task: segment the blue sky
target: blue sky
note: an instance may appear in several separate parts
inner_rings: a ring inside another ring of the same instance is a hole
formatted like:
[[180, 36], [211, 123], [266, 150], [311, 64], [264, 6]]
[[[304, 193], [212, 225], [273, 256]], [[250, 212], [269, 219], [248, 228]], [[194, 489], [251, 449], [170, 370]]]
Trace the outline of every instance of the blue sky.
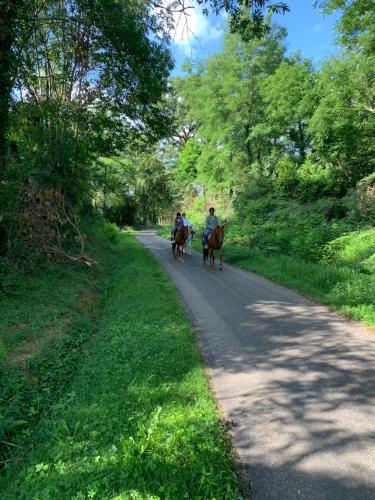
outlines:
[[[286, 26], [288, 33], [287, 39], [288, 55], [299, 50], [304, 58], [311, 58], [317, 64], [328, 56], [335, 53], [337, 49], [334, 44], [335, 35], [334, 27], [339, 15], [335, 13], [330, 15], [322, 15], [318, 10], [313, 8], [313, 0], [286, 0], [291, 10], [287, 14], [274, 16], [274, 20], [280, 24]], [[226, 23], [224, 18], [211, 15], [207, 18], [200, 14], [199, 7], [190, 13], [189, 20], [189, 33], [184, 29], [186, 25], [181, 19], [178, 24], [172, 46], [172, 51], [175, 61], [174, 75], [181, 74], [181, 65], [187, 59], [191, 59], [196, 62], [204, 59], [210, 54], [220, 51]]]

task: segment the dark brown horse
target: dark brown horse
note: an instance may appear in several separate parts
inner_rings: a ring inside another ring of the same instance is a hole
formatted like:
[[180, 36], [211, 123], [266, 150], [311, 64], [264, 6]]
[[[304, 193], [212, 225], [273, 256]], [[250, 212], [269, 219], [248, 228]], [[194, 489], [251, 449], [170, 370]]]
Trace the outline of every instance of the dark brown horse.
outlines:
[[177, 258], [178, 257], [180, 261], [183, 261], [183, 256], [184, 248], [185, 246], [188, 233], [188, 227], [183, 226], [179, 229], [176, 234], [174, 241], [172, 241], [172, 251], [175, 258]]
[[219, 255], [220, 261], [219, 266], [219, 270], [223, 271], [222, 246], [224, 239], [224, 226], [218, 226], [212, 230], [208, 238], [208, 249], [204, 248], [204, 238], [202, 239], [203, 247], [203, 260], [205, 264], [208, 260], [208, 254], [210, 257], [210, 266], [213, 270], [215, 266], [215, 250], [217, 250]]

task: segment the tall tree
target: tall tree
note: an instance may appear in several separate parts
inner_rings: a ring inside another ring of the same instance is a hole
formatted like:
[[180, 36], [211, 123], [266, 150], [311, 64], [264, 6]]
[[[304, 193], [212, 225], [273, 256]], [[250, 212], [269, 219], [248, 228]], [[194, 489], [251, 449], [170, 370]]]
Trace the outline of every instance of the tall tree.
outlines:
[[354, 84], [359, 82], [361, 71], [357, 57], [352, 58], [339, 58], [325, 63], [318, 84], [320, 95], [319, 102], [310, 121], [309, 130], [317, 157], [333, 166], [337, 180], [343, 191], [355, 185], [358, 180], [374, 171], [375, 167], [375, 144], [373, 139], [375, 135], [375, 124], [374, 115], [366, 111], [364, 107], [360, 105], [357, 99], [358, 89]]
[[315, 91], [316, 76], [309, 61], [303, 61], [297, 56], [281, 64], [274, 73], [263, 82], [261, 92], [264, 98], [266, 106], [265, 114], [270, 127], [269, 134], [274, 140], [274, 146], [279, 145], [284, 151], [289, 152], [294, 156], [298, 155], [300, 161], [304, 161], [306, 152], [310, 145], [307, 128], [310, 119], [313, 113], [316, 102]]
[[69, 0], [61, 1], [47, 0], [43, 2], [35, 1], [28, 7], [32, 26], [28, 39], [28, 45], [16, 44], [15, 51], [19, 65], [15, 80], [17, 89], [14, 110], [15, 128], [14, 139], [24, 156], [28, 157], [30, 173], [37, 172], [40, 178], [60, 186], [71, 195], [72, 187], [76, 188], [85, 176], [84, 167], [88, 165], [93, 154], [110, 154], [121, 145], [123, 139], [136, 132], [149, 133], [155, 138], [163, 134], [167, 116], [158, 101], [167, 88], [167, 79], [172, 63], [165, 39], [158, 31], [163, 28], [145, 6], [143, 2], [131, 2]]
[[19, 17], [25, 6], [25, 0], [2, 0], [0, 3], [0, 181], [3, 176], [7, 150], [7, 134], [9, 118], [9, 111], [11, 92], [15, 75], [16, 61], [12, 49], [14, 46], [17, 29], [20, 29]]
[[283, 59], [284, 49], [282, 42], [285, 36], [284, 30], [275, 27], [270, 34], [260, 41], [244, 42], [236, 35], [227, 35], [222, 52], [209, 58], [205, 64], [191, 69], [182, 87], [181, 97], [188, 105], [188, 120], [198, 124], [197, 137], [202, 145], [202, 151], [197, 164], [197, 181], [216, 187], [219, 191], [225, 189], [233, 189], [250, 164], [255, 161], [262, 162], [269, 147], [258, 135], [253, 134], [253, 128], [264, 120], [264, 105], [260, 91], [261, 83], [266, 77], [274, 72]]
[[[26, 32], [31, 35], [44, 30], [39, 23], [54, 25], [51, 33], [55, 34], [57, 25], [62, 24], [65, 35], [62, 42], [67, 42], [68, 26], [74, 27], [75, 21], [84, 33], [85, 41], [78, 48], [83, 58], [92, 32], [91, 27], [96, 27], [113, 46], [118, 46], [121, 39], [127, 40], [126, 56], [131, 56], [135, 43], [140, 43], [139, 30], [133, 31], [135, 26], [128, 14], [131, 10], [139, 22], [143, 18], [146, 29], [143, 33], [143, 38], [151, 33], [158, 39], [162, 33], [166, 39], [175, 22], [175, 16], [187, 16], [189, 11], [193, 6], [189, 0], [136, 0], [132, 2], [109, 0], [61, 0], [56, 2], [37, 0], [1, 0], [0, 5], [0, 150], [0, 167], [5, 165], [10, 94], [13, 82], [20, 64], [15, 64], [14, 52], [29, 47], [28, 39], [23, 36]], [[266, 13], [277, 12], [285, 12], [289, 9], [284, 2], [276, 2], [268, 0], [198, 0], [197, 3], [202, 7], [203, 13], [208, 14], [209, 10], [216, 13], [225, 12], [229, 14], [231, 29], [241, 33], [244, 38], [260, 37], [269, 29], [269, 25], [265, 20]], [[124, 73], [131, 75], [133, 69], [131, 63]], [[77, 45], [84, 40], [78, 35]], [[44, 42], [49, 40], [45, 32]], [[116, 78], [109, 77], [113, 84]], [[159, 70], [163, 60], [157, 66]], [[116, 70], [113, 76], [118, 75]], [[152, 64], [149, 69], [154, 69]], [[141, 45], [144, 47], [144, 39]]]

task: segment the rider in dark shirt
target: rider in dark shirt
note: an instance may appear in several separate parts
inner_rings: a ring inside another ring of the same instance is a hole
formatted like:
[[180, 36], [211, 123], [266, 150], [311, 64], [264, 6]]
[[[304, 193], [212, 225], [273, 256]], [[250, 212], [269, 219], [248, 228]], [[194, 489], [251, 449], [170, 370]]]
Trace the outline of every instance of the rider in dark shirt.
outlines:
[[184, 221], [182, 217], [180, 212], [178, 212], [175, 219], [175, 227], [173, 232], [173, 236], [175, 240], [178, 230], [184, 226]]

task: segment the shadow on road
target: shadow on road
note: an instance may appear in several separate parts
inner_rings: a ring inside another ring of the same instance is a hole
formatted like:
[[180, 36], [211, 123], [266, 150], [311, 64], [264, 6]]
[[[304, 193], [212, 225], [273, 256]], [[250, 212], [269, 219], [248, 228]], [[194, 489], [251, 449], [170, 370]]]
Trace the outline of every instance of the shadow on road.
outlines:
[[201, 256], [196, 255], [183, 265], [174, 265], [166, 248], [158, 239], [146, 244], [170, 274], [195, 322], [215, 391], [227, 417], [234, 421], [232, 432], [235, 445], [249, 474], [255, 499], [269, 499], [288, 500], [298, 498], [322, 500], [375, 499], [375, 334], [364, 327], [338, 316], [294, 293], [259, 277], [226, 266], [224, 273], [205, 272], [201, 263]]

